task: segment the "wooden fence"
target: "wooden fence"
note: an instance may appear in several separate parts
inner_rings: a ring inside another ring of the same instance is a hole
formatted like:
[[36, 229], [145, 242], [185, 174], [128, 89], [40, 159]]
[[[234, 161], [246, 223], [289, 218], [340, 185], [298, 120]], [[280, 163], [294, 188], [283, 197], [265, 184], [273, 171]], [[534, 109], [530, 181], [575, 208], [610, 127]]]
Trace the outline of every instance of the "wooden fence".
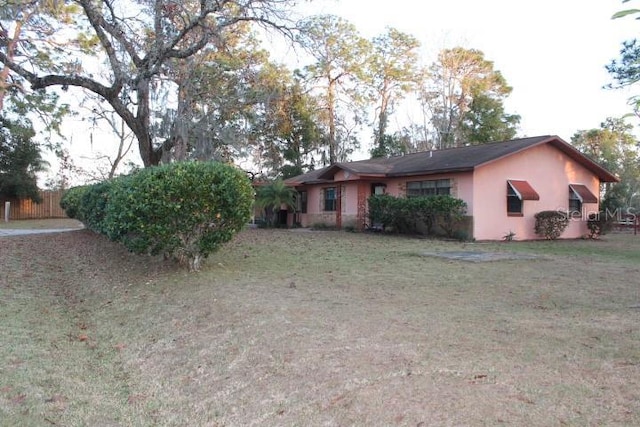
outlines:
[[65, 218], [67, 217], [64, 211], [60, 206], [60, 200], [65, 190], [57, 190], [55, 191], [40, 191], [41, 203], [36, 203], [28, 199], [6, 199], [0, 198], [0, 221], [3, 221], [5, 217], [5, 210], [6, 202], [10, 202], [9, 219], [12, 220], [37, 219], [58, 218]]

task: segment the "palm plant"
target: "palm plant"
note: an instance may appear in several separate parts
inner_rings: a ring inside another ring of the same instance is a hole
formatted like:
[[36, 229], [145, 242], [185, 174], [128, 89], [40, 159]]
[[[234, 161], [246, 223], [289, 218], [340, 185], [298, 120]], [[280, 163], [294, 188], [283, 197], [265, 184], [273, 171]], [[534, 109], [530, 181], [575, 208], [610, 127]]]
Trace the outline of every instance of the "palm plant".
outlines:
[[256, 200], [256, 204], [260, 209], [264, 209], [266, 218], [268, 219], [268, 223], [272, 226], [276, 224], [280, 208], [284, 205], [288, 208], [295, 210], [297, 193], [295, 189], [290, 187], [286, 186], [282, 179], [278, 179], [262, 186], [257, 189]]

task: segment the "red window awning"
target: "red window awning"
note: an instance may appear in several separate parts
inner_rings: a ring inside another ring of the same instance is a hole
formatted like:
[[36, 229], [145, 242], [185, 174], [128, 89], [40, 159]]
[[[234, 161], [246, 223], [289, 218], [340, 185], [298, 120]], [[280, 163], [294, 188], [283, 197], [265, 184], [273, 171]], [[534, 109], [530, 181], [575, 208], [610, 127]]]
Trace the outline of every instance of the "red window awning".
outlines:
[[582, 203], [598, 203], [598, 199], [585, 185], [575, 184], [570, 184], [569, 187], [575, 194]]
[[522, 200], [539, 200], [540, 198], [538, 194], [527, 181], [519, 180], [508, 180], [508, 183], [518, 197]]

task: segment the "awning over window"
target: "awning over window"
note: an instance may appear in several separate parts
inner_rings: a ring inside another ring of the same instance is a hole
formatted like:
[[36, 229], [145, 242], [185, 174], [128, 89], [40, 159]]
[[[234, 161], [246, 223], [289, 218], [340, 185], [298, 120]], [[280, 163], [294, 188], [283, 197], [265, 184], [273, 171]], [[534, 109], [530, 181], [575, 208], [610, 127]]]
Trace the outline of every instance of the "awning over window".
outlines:
[[575, 184], [570, 184], [569, 187], [575, 194], [582, 203], [598, 203], [597, 197], [592, 193], [590, 191], [585, 185]]
[[538, 194], [527, 181], [519, 180], [507, 180], [509, 185], [520, 199], [521, 200], [539, 200], [540, 198]]

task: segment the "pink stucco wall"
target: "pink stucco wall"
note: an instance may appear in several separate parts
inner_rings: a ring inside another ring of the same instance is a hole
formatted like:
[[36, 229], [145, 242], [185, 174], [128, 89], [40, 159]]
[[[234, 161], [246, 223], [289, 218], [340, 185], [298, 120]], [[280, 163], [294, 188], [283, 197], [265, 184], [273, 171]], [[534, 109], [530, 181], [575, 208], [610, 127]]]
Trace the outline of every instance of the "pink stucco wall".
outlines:
[[[599, 180], [593, 174], [560, 151], [549, 145], [541, 145], [477, 168], [474, 172], [472, 198], [468, 204], [473, 207], [469, 212], [474, 216], [474, 237], [479, 240], [501, 240], [508, 232], [514, 232], [517, 240], [540, 238], [534, 233], [535, 213], [545, 210], [568, 210], [568, 184], [582, 184], [588, 187], [594, 195], [599, 196]], [[528, 181], [540, 196], [540, 201], [528, 200], [523, 201], [523, 216], [508, 216], [506, 205], [506, 183], [508, 179]], [[587, 211], [597, 211], [597, 204], [584, 204], [582, 218], [573, 218], [561, 238], [577, 238], [587, 233], [586, 221]]]
[[307, 186], [307, 213], [299, 215], [301, 226], [306, 227], [311, 226], [317, 223], [322, 223], [328, 225], [334, 225], [336, 221], [336, 212], [328, 211], [323, 211], [322, 189], [328, 187], [341, 187], [342, 194], [341, 197], [342, 226], [351, 226], [355, 225], [357, 213], [357, 207], [358, 185], [357, 181], [350, 182], [346, 182], [338, 182], [330, 184], [315, 185]]
[[342, 190], [342, 212], [348, 215], [357, 215], [357, 206], [358, 186], [356, 182], [350, 183], [344, 183]]

